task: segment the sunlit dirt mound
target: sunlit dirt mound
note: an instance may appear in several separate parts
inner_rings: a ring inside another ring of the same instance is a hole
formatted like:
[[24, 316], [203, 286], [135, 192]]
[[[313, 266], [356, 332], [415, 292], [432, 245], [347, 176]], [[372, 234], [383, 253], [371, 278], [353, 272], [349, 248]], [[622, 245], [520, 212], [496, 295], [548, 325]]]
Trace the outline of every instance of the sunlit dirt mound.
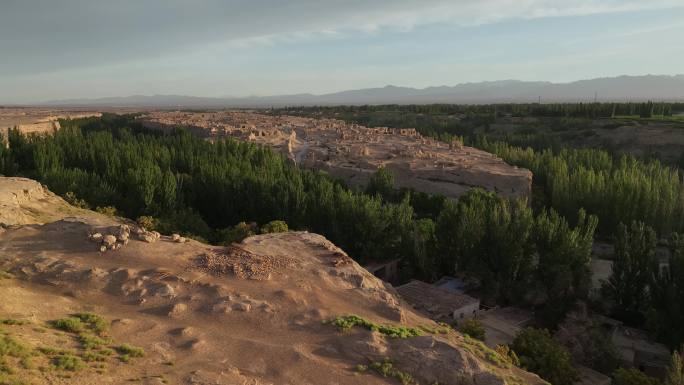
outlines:
[[[454, 331], [418, 315], [399, 299], [393, 288], [375, 278], [322, 236], [305, 232], [292, 232], [254, 236], [230, 247], [218, 247], [176, 237], [160, 235], [88, 211], [73, 209], [45, 190], [27, 193], [40, 201], [40, 219], [53, 203], [56, 210], [66, 207], [69, 216], [49, 223], [39, 219], [30, 223], [33, 214], [0, 229], [0, 380], [9, 379], [35, 384], [392, 384], [542, 384], [540, 378], [511, 366], [502, 357]], [[6, 186], [17, 179], [0, 178], [4, 207], [25, 207]]]

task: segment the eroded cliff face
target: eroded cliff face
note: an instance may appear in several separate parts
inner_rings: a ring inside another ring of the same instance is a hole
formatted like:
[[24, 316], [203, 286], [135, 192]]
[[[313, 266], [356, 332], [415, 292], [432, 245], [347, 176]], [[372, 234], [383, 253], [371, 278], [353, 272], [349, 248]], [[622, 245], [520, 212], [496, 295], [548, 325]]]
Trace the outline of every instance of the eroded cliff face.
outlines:
[[98, 117], [102, 115], [99, 111], [82, 111], [73, 109], [51, 108], [24, 108], [0, 107], [0, 134], [5, 135], [9, 129], [16, 127], [21, 133], [50, 133], [60, 128], [59, 119], [75, 119], [89, 117]]
[[[0, 177], [1, 205], [12, 208], [15, 218], [28, 209], [14, 226], [3, 226], [0, 232], [0, 270], [5, 278], [0, 280], [0, 317], [27, 320], [29, 325], [4, 327], [6, 332], [33, 350], [52, 343], [85, 357], [81, 336], [64, 333], [56, 340], [52, 333], [41, 332], [45, 322], [83, 311], [101, 314], [111, 325], [107, 336], [113, 341], [126, 341], [145, 349], [145, 356], [126, 362], [115, 357], [103, 359], [104, 368], [90, 363], [85, 369], [69, 374], [69, 384], [123, 384], [135, 377], [144, 383], [215, 384], [373, 384], [396, 383], [396, 379], [379, 376], [371, 369], [359, 373], [357, 366], [390, 361], [394, 369], [411, 376], [417, 384], [543, 384], [539, 378], [494, 358], [480, 345], [414, 312], [396, 293], [391, 286], [375, 278], [324, 237], [304, 231], [254, 236], [229, 247], [218, 247], [166, 235], [151, 237], [133, 223], [71, 208], [34, 181]], [[324, 321], [354, 313], [369, 322], [417, 331], [413, 337], [397, 338], [358, 325], [345, 330]], [[60, 383], [60, 370], [34, 371], [17, 368], [15, 375], [34, 384]], [[56, 214], [65, 209], [75, 210], [51, 223], [30, 220]]]
[[226, 136], [267, 145], [282, 153], [297, 164], [307, 168], [323, 170], [353, 186], [365, 186], [372, 174], [382, 166], [392, 171], [397, 187], [405, 187], [432, 194], [438, 194], [455, 198], [475, 187], [480, 187], [507, 197], [529, 196], [531, 191], [532, 173], [528, 170], [509, 165], [495, 155], [456, 143], [447, 144], [422, 136], [413, 129], [396, 129], [385, 127], [370, 128], [333, 119], [317, 119], [288, 116], [275, 116], [239, 111], [221, 111], [205, 113], [158, 111], [140, 117], [143, 124], [150, 128], [169, 129], [178, 126], [188, 127], [195, 135], [209, 138]]
[[31, 223], [44, 223], [54, 221], [63, 218], [64, 216], [77, 214], [84, 211], [71, 206], [61, 198], [51, 192], [39, 183], [31, 179], [15, 177], [0, 177], [0, 224], [11, 225], [19, 225]]

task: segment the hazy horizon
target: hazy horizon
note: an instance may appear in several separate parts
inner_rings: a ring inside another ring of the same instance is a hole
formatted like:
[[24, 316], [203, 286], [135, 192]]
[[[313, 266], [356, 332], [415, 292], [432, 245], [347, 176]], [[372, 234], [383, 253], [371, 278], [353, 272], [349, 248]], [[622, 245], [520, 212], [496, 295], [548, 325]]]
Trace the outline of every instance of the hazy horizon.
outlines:
[[58, 2], [44, 0], [4, 1], [0, 21], [0, 34], [12, 37], [0, 40], [0, 49], [4, 54], [0, 66], [0, 104], [35, 103], [51, 100], [149, 95], [186, 95], [208, 97], [239, 97], [309, 93], [318, 95], [347, 90], [392, 86], [419, 88], [505, 79], [565, 83], [579, 80], [626, 75], [674, 75], [680, 73], [684, 57], [684, 2], [665, 0], [646, 2], [630, 0], [593, 1], [427, 0], [320, 1], [298, 0], [290, 2], [205, 0], [198, 3], [179, 0], [138, 2], [129, 0], [115, 2], [67, 0]]

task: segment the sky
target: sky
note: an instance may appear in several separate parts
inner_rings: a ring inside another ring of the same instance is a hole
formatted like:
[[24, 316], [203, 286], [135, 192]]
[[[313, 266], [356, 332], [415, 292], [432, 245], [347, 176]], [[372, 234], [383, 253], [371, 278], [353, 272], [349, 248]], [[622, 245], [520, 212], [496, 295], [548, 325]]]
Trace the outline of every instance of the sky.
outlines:
[[389, 85], [423, 87], [506, 79], [564, 82], [605, 76], [684, 73], [684, 0], [671, 0], [233, 0], [0, 0], [0, 103], [9, 104], [38, 102], [61, 99], [164, 94], [204, 96], [239, 96], [322, 93]]

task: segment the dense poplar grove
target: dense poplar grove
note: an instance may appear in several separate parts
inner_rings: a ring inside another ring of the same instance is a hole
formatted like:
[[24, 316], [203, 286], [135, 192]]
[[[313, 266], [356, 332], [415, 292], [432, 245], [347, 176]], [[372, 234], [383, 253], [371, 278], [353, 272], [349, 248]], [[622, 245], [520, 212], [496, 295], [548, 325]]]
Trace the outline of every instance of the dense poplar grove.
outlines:
[[684, 183], [679, 169], [663, 165], [657, 160], [643, 161], [628, 155], [612, 156], [606, 151], [595, 149], [564, 149], [556, 153], [550, 150], [535, 151], [528, 147], [524, 149], [501, 142], [489, 143], [485, 138], [479, 142], [479, 147], [499, 155], [509, 163], [530, 169], [534, 175], [534, 182], [543, 193], [540, 197], [543, 205], [553, 208], [574, 222], [577, 211], [580, 207], [599, 217], [601, 233], [608, 235], [614, 234], [619, 223], [629, 223], [634, 220], [642, 221], [655, 229], [659, 234], [666, 235], [674, 231], [684, 231]]

